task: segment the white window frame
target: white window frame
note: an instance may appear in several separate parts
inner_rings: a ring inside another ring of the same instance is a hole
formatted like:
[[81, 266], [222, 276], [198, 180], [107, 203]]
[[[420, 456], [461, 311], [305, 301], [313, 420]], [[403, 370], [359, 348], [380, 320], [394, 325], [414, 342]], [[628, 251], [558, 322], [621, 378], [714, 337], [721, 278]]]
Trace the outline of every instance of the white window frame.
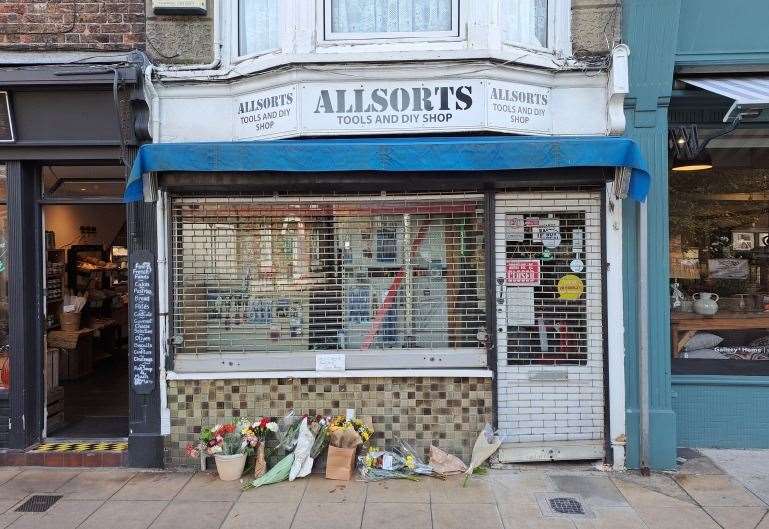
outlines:
[[549, 53], [558, 52], [567, 56], [571, 54], [571, 0], [547, 0], [547, 46], [543, 47], [527, 43], [523, 43], [512, 40], [508, 40], [503, 29], [504, 25], [501, 20], [501, 15], [504, 0], [496, 0], [496, 11], [503, 48], [508, 47], [520, 48]]
[[448, 31], [408, 32], [382, 32], [360, 33], [334, 33], [331, 28], [331, 4], [333, 0], [317, 0], [318, 36], [318, 44], [333, 43], [365, 44], [375, 42], [414, 41], [429, 41], [440, 40], [450, 41], [463, 40], [465, 36], [464, 26], [465, 26], [464, 11], [461, 0], [452, 0], [452, 29]]

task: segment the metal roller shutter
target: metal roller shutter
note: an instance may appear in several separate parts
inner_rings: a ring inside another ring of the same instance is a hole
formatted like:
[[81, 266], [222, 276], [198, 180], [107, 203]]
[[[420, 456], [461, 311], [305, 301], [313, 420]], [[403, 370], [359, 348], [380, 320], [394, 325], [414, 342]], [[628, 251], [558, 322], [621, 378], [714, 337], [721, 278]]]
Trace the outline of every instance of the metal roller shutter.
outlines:
[[484, 245], [483, 235], [484, 217], [482, 196], [462, 194], [335, 196], [303, 197], [288, 196], [176, 197], [171, 199], [172, 325], [176, 356], [252, 355], [306, 351], [404, 351], [447, 350], [461, 348], [482, 349], [477, 333], [485, 324]]

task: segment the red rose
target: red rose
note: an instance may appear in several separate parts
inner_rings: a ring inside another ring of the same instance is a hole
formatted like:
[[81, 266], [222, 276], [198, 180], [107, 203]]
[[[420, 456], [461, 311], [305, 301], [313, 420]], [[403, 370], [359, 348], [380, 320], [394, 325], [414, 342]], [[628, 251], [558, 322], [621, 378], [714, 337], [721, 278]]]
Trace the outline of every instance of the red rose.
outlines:
[[263, 417], [260, 422], [259, 424], [259, 428], [264, 429], [269, 423], [270, 422], [268, 418], [267, 417]]

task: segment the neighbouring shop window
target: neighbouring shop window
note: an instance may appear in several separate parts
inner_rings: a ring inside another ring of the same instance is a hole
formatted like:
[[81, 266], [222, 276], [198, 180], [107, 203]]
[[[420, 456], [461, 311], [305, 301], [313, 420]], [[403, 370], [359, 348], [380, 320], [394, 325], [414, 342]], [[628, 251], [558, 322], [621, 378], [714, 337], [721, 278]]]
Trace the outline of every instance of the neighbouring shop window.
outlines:
[[172, 210], [172, 274], [173, 328], [177, 355], [221, 353], [270, 353], [312, 351], [378, 352], [386, 356], [388, 351], [433, 351], [481, 347], [479, 333], [485, 326], [483, 211], [481, 198], [461, 195], [441, 196], [302, 198], [261, 198], [257, 197], [174, 199]]
[[[670, 171], [670, 264], [671, 298], [671, 339], [673, 360], [685, 369], [701, 365], [727, 373], [733, 370], [738, 371], [769, 368], [769, 192], [769, 168], [732, 168], [725, 164], [719, 167], [719, 158], [714, 155], [711, 168], [694, 171]], [[733, 162], [740, 153], [736, 151], [720, 159]]]
[[6, 174], [6, 168], [5, 164], [0, 164], [0, 389], [8, 389], [10, 382], [10, 356], [8, 309], [8, 255], [8, 222]]
[[325, 29], [326, 39], [364, 39], [385, 38], [459, 36], [459, 0], [325, 0]]
[[239, 35], [239, 55], [243, 56], [267, 52], [280, 48], [279, 0], [238, 0]]
[[507, 43], [546, 48], [548, 47], [548, 25], [549, 21], [548, 0], [502, 0], [501, 7], [501, 15], [503, 38]]

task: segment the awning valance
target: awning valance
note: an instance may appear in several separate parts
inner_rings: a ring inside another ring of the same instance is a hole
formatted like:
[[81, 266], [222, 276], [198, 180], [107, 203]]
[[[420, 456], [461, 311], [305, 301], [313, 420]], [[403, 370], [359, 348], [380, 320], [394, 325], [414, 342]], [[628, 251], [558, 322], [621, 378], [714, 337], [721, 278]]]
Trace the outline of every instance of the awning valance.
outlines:
[[124, 195], [126, 203], [141, 200], [143, 196], [143, 176], [148, 173], [168, 171], [201, 172], [247, 172], [254, 171], [309, 172], [377, 171], [385, 172], [490, 171], [579, 167], [625, 167], [631, 170], [629, 196], [643, 202], [649, 188], [650, 179], [645, 162], [636, 143], [628, 138], [612, 137], [541, 137], [519, 136], [479, 136], [475, 137], [418, 137], [279, 140], [249, 142], [148, 144], [141, 147], [133, 165]]
[[739, 113], [748, 109], [762, 109], [769, 108], [769, 77], [765, 76], [755, 77], [723, 77], [701, 78], [688, 78], [680, 80], [686, 83], [733, 100], [735, 101], [724, 118], [724, 122], [734, 119]]

